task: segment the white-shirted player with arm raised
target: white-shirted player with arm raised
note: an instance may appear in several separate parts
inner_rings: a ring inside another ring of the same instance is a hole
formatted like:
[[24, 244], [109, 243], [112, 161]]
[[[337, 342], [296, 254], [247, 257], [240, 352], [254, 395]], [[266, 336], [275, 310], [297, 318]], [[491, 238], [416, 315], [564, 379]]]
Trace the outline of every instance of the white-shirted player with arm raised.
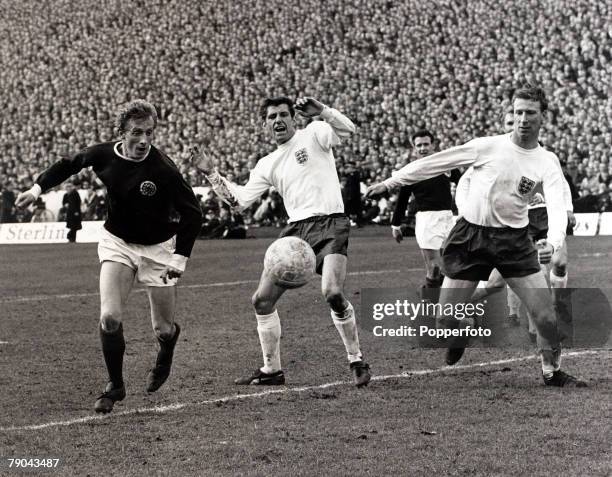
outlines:
[[[440, 304], [468, 303], [479, 280], [487, 280], [492, 270], [497, 268], [508, 284], [517, 294], [531, 314], [538, 332], [538, 346], [541, 356], [543, 378], [546, 385], [584, 387], [586, 383], [560, 370], [561, 349], [556, 316], [545, 278], [539, 266], [538, 253], [529, 237], [527, 229], [528, 221], [527, 207], [533, 195], [536, 184], [541, 183], [546, 197], [549, 216], [549, 234], [539, 254], [543, 261], [549, 260], [555, 250], [563, 245], [567, 223], [563, 189], [563, 176], [556, 166], [557, 157], [539, 145], [538, 137], [547, 103], [545, 95], [541, 88], [528, 85], [516, 91], [513, 100], [515, 123], [513, 133], [475, 139], [461, 146], [454, 147], [409, 164], [381, 183], [369, 186], [367, 196], [380, 194], [396, 186], [418, 182], [456, 167], [474, 167], [461, 216], [444, 244], [442, 259], [445, 278], [440, 298]], [[465, 341], [451, 341], [446, 358], [447, 364], [453, 365], [463, 356]], [[449, 326], [460, 327], [459, 320], [451, 320]]]
[[[350, 223], [344, 212], [344, 206], [332, 148], [354, 133], [355, 126], [346, 116], [310, 97], [298, 99], [294, 104], [288, 97], [277, 97], [264, 100], [260, 112], [264, 126], [277, 144], [277, 149], [261, 159], [251, 171], [248, 182], [243, 186], [231, 183], [214, 171], [211, 160], [204, 154], [194, 150], [194, 164], [206, 174], [216, 193], [233, 206], [248, 207], [271, 187], [275, 187], [283, 199], [290, 221], [280, 236], [297, 236], [311, 245], [317, 257], [316, 271], [322, 275], [322, 294], [330, 307], [333, 321], [344, 343], [355, 382], [358, 387], [366, 385], [370, 379], [369, 366], [362, 359], [354, 310], [343, 291], [346, 274], [347, 252]], [[275, 284], [264, 268], [258, 287], [252, 299], [256, 315], [258, 332], [263, 354], [264, 365], [249, 376], [236, 380], [236, 384], [250, 384], [271, 385], [284, 384], [285, 379], [280, 360], [281, 323], [275, 305], [286, 289]], [[303, 129], [296, 129], [295, 108], [306, 117], [319, 117], [322, 121], [315, 120]]]

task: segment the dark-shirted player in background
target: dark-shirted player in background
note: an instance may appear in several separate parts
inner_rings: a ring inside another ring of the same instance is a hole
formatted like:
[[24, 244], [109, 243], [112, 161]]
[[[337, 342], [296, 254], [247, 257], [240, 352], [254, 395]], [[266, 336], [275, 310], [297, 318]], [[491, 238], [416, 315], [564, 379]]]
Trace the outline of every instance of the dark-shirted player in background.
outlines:
[[[400, 225], [405, 215], [410, 197], [413, 193], [416, 205], [415, 234], [417, 243], [421, 251], [425, 264], [426, 274], [424, 288], [440, 288], [443, 280], [441, 272], [441, 256], [440, 251], [442, 245], [453, 225], [451, 182], [457, 183], [461, 175], [458, 169], [411, 185], [401, 186], [392, 219], [392, 235], [398, 243], [402, 242], [403, 236]], [[428, 156], [434, 152], [434, 135], [429, 131], [423, 128], [412, 135], [412, 142], [418, 159]]]
[[122, 323], [128, 297], [135, 279], [147, 287], [153, 328], [160, 346], [155, 365], [147, 377], [147, 392], [156, 391], [166, 380], [170, 372], [174, 350], [180, 331], [179, 325], [174, 322], [176, 303], [176, 282], [183, 273], [201, 225], [201, 210], [192, 189], [185, 181], [172, 161], [152, 144], [157, 123], [157, 114], [154, 106], [144, 100], [134, 100], [123, 107], [117, 114], [116, 123], [121, 140], [94, 145], [56, 163], [40, 174], [31, 190], [18, 195], [17, 205], [22, 208], [35, 201], [42, 192], [58, 185], [84, 168], [91, 167], [108, 189], [108, 215], [98, 247], [100, 263], [100, 292], [101, 304], [99, 330], [103, 353], [109, 377], [105, 390], [95, 402], [95, 411], [105, 413], [112, 411], [115, 402], [123, 400], [126, 394], [122, 371], [125, 346]]

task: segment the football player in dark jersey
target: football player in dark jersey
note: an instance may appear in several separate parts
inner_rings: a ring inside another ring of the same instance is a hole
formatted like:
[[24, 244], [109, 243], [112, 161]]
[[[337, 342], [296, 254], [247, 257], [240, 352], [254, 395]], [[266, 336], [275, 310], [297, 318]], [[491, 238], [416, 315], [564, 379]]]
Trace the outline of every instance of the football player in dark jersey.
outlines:
[[[441, 288], [443, 277], [441, 273], [441, 256], [440, 251], [442, 245], [453, 225], [451, 182], [457, 183], [461, 175], [459, 170], [455, 169], [448, 174], [444, 174], [411, 185], [401, 186], [392, 219], [392, 235], [399, 244], [404, 239], [400, 226], [406, 212], [410, 196], [414, 195], [417, 211], [416, 215], [415, 234], [417, 243], [420, 249], [425, 263], [426, 273], [424, 288]], [[423, 128], [412, 135], [412, 141], [418, 159], [434, 153], [434, 135], [429, 131]]]
[[136, 279], [147, 288], [151, 311], [152, 326], [160, 346], [155, 365], [147, 377], [147, 392], [156, 391], [167, 379], [170, 371], [174, 349], [181, 329], [174, 321], [176, 303], [176, 282], [183, 272], [201, 226], [202, 216], [198, 201], [172, 160], [152, 144], [157, 123], [157, 114], [154, 106], [143, 100], [134, 100], [121, 108], [115, 121], [121, 140], [94, 145], [57, 162], [41, 173], [31, 189], [18, 195], [17, 206], [24, 207], [34, 202], [41, 193], [58, 185], [84, 168], [91, 167], [107, 188], [108, 198], [108, 214], [99, 243], [101, 308], [99, 328], [103, 354], [110, 379], [105, 390], [97, 399], [94, 407], [96, 412], [107, 413], [112, 411], [115, 402], [123, 400], [126, 394], [122, 373], [125, 344], [122, 325], [128, 296]]

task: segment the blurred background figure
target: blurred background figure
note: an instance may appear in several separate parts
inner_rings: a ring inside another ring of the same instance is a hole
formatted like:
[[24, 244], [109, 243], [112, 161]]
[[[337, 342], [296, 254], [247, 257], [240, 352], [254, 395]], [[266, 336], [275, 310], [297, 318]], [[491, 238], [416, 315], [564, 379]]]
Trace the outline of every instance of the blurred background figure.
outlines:
[[345, 164], [344, 172], [344, 176], [341, 181], [342, 192], [345, 208], [345, 213], [349, 216], [352, 226], [360, 227], [362, 220], [362, 204], [360, 188], [360, 183], [361, 179], [359, 170], [356, 166], [355, 162], [351, 161]]
[[81, 198], [73, 183], [68, 181], [66, 184], [66, 192], [63, 197], [62, 202], [62, 206], [66, 222], [66, 226], [69, 230], [67, 235], [68, 241], [72, 243], [76, 241], [77, 231], [82, 228], [81, 202]]
[[36, 201], [34, 205], [34, 209], [33, 214], [30, 221], [33, 222], [51, 222], [55, 221], [55, 215], [51, 211], [47, 209], [44, 201], [39, 197]]
[[0, 223], [12, 223], [17, 221], [16, 216], [16, 210], [15, 205], [16, 195], [14, 191], [14, 184], [11, 182], [6, 182], [2, 188], [1, 196], [0, 213]]

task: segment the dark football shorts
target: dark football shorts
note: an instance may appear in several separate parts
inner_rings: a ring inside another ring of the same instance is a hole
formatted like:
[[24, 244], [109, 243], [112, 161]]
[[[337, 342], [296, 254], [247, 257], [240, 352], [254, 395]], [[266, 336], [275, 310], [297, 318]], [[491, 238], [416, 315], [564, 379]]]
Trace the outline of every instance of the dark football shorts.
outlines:
[[497, 269], [504, 278], [519, 277], [527, 276], [540, 271], [537, 251], [528, 233], [528, 227], [518, 229], [507, 227], [489, 227], [472, 224], [461, 217], [452, 229], [443, 245], [442, 258], [442, 265], [443, 273], [449, 278], [474, 281], [487, 281], [493, 268]]
[[315, 216], [288, 224], [281, 232], [280, 237], [291, 236], [296, 236], [307, 242], [312, 248], [316, 256], [316, 272], [320, 275], [322, 271], [324, 256], [332, 254], [339, 254], [347, 256], [347, 252], [350, 229], [350, 222], [347, 216], [342, 213], [323, 216]]
[[534, 243], [542, 239], [546, 239], [548, 234], [548, 216], [546, 207], [536, 207], [538, 208], [529, 209], [528, 212], [529, 221], [528, 230], [529, 235], [532, 239]]

